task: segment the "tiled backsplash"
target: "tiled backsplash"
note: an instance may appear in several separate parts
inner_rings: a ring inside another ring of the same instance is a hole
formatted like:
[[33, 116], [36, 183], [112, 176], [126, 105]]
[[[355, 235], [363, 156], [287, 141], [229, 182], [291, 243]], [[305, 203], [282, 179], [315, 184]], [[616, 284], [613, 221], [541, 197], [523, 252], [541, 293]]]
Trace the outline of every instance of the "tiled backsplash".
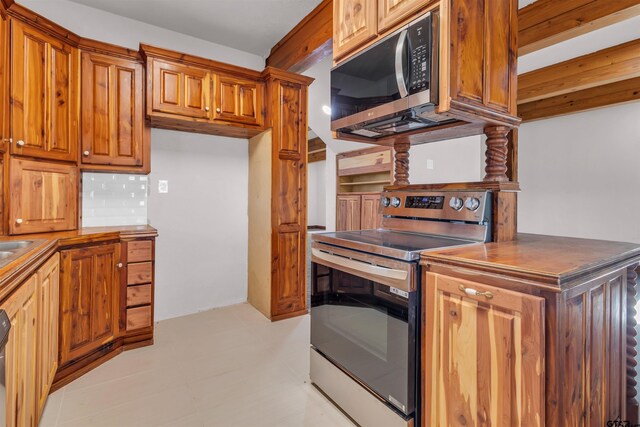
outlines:
[[104, 173], [83, 173], [82, 186], [82, 227], [128, 225], [142, 225], [148, 223], [147, 207], [148, 203], [148, 177], [139, 175]]

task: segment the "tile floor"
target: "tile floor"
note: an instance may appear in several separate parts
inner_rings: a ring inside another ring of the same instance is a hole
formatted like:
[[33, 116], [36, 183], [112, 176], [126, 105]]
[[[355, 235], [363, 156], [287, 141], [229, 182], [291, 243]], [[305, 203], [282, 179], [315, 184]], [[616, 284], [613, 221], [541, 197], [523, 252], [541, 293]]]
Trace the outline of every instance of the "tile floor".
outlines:
[[353, 426], [349, 419], [332, 405], [309, 381], [309, 315], [272, 323], [248, 304], [241, 304], [159, 322], [156, 326], [155, 345], [125, 352], [51, 395], [46, 406], [40, 427], [103, 426], [171, 426], [175, 427], [204, 426], [228, 427], [241, 426], [268, 427], [305, 426], [314, 427]]

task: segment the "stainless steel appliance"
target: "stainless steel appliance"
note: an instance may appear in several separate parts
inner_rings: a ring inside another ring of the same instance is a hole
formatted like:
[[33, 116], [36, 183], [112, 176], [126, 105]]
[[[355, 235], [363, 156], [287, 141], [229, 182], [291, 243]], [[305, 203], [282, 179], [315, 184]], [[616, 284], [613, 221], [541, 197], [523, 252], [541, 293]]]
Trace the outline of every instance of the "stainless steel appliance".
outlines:
[[5, 311], [0, 309], [0, 426], [6, 426], [6, 359], [5, 348], [8, 341], [9, 333], [11, 326], [10, 320]]
[[362, 426], [405, 427], [416, 420], [419, 397], [418, 381], [419, 371], [420, 279], [419, 256], [422, 251], [485, 242], [490, 239], [491, 209], [491, 193], [472, 191], [391, 191], [383, 193], [381, 201], [383, 218], [382, 229], [314, 234], [312, 240], [311, 300], [311, 380]]
[[332, 130], [354, 134], [374, 139], [396, 133], [437, 125], [449, 120], [447, 117], [440, 117], [434, 112], [438, 97], [438, 13], [429, 12], [384, 38], [380, 41], [332, 69], [331, 74], [332, 108]]

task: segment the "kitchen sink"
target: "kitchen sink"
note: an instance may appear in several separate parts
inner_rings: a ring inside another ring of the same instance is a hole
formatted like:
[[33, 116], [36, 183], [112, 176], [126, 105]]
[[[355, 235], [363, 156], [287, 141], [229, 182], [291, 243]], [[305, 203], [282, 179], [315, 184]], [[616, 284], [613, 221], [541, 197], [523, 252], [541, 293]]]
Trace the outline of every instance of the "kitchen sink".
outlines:
[[37, 245], [39, 244], [44, 240], [17, 240], [15, 241], [0, 241], [0, 267], [3, 267], [17, 259], [28, 252]]
[[9, 251], [0, 251], [0, 260], [2, 260], [13, 256], [16, 253]]
[[35, 242], [31, 241], [7, 241], [5, 242], [0, 242], [0, 251], [14, 251], [16, 250], [25, 248], [29, 246]]

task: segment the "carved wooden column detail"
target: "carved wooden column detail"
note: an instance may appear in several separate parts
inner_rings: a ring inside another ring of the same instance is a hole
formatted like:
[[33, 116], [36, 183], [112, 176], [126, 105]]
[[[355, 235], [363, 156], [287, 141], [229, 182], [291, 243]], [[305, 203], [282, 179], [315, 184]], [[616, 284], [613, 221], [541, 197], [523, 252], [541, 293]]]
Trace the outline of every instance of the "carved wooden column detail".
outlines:
[[507, 174], [507, 153], [508, 135], [512, 128], [505, 126], [492, 126], [486, 128], [485, 131], [487, 138], [486, 144], [487, 148], [486, 153], [486, 164], [484, 181], [496, 181], [500, 182], [509, 181]]
[[637, 338], [636, 306], [637, 302], [637, 293], [636, 288], [638, 276], [637, 268], [639, 264], [634, 264], [627, 269], [627, 312], [626, 343], [626, 387], [627, 409], [627, 419], [633, 424], [638, 423], [640, 405], [637, 394], [637, 378], [638, 374], [636, 358], [637, 354], [636, 348], [638, 343]]
[[394, 181], [394, 185], [409, 185], [409, 155], [410, 143], [406, 142], [400, 143], [394, 143], [395, 155], [395, 162]]

